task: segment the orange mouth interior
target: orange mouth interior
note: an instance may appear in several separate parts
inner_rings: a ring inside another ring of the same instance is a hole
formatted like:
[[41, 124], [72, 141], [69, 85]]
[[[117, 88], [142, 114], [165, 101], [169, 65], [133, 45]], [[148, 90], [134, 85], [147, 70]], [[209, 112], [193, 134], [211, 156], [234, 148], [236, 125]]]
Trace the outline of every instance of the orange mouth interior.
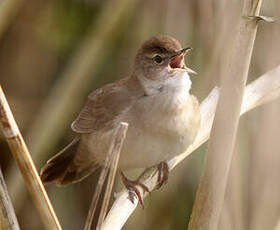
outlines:
[[181, 56], [177, 56], [172, 59], [171, 60], [169, 64], [172, 69], [179, 68], [183, 68], [183, 65], [181, 64], [182, 62], [183, 56], [179, 55]]

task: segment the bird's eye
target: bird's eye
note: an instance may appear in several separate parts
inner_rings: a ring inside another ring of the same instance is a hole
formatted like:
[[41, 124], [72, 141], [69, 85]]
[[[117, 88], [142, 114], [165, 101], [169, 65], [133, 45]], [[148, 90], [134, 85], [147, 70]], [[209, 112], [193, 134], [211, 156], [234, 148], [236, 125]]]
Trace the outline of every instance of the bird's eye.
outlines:
[[161, 64], [163, 62], [163, 58], [159, 55], [155, 55], [153, 58], [154, 62], [158, 64]]

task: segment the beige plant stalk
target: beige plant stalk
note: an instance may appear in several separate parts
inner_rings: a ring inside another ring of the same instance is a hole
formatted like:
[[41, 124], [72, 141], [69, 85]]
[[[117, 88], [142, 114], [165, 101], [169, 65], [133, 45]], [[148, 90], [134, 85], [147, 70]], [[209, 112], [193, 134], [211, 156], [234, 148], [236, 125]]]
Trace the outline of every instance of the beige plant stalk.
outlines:
[[243, 10], [239, 25], [237, 29], [234, 41], [229, 53], [229, 57], [226, 60], [225, 67], [221, 77], [221, 90], [209, 143], [205, 158], [205, 163], [201, 180], [198, 189], [191, 218], [188, 229], [191, 230], [215, 230], [217, 229], [223, 204], [228, 176], [234, 150], [234, 146], [238, 127], [241, 108], [242, 99], [248, 74], [251, 58], [253, 48], [257, 30], [258, 22], [257, 16], [259, 15], [262, 0], [244, 0]]
[[2, 172], [1, 167], [0, 169], [0, 229], [3, 230], [18, 230], [20, 229], [18, 223], [14, 210], [14, 209], [9, 196], [5, 182]]
[[110, 199], [115, 177], [117, 170], [120, 154], [121, 149], [126, 136], [126, 134], [128, 127], [128, 123], [122, 121], [118, 127], [117, 127], [107, 154], [104, 166], [102, 168], [97, 185], [95, 186], [95, 190], [93, 196], [88, 214], [85, 225], [84, 230], [90, 230], [97, 206], [106, 177], [109, 170], [108, 180], [105, 192], [101, 209], [99, 216], [97, 225], [96, 230], [100, 229], [100, 227], [103, 221], [107, 211]]
[[38, 211], [42, 221], [44, 225], [46, 230], [60, 230], [62, 229], [60, 225], [50, 201], [37, 171], [34, 164], [30, 154], [25, 143], [16, 123], [13, 116], [3, 91], [0, 85], [0, 126], [7, 141], [9, 145], [11, 151], [16, 161], [26, 185], [30, 193], [32, 199]]

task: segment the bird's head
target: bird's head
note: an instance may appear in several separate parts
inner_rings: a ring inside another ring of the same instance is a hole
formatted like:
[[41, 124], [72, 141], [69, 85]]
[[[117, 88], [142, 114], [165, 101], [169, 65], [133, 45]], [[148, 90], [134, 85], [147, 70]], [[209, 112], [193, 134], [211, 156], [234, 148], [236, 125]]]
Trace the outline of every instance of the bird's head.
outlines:
[[190, 47], [186, 48], [182, 48], [181, 44], [176, 39], [166, 35], [158, 35], [160, 36], [155, 36], [144, 42], [141, 46], [136, 55], [134, 67], [136, 75], [142, 75], [146, 78], [152, 80], [163, 80], [160, 78], [165, 78], [172, 77], [176, 71], [176, 70], [181, 69], [185, 70], [186, 72], [195, 74], [195, 72], [186, 66], [184, 61], [184, 57], [191, 49]]

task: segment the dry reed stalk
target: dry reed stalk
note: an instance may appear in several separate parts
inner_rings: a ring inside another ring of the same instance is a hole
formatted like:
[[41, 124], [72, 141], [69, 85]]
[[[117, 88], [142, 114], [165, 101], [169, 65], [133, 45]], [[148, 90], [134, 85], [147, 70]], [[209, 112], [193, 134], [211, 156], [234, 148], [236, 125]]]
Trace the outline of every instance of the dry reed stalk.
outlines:
[[0, 122], [3, 133], [9, 145], [11, 151], [15, 159], [20, 170], [27, 187], [30, 193], [32, 199], [40, 215], [42, 221], [46, 229], [51, 230], [60, 230], [62, 229], [57, 218], [47, 194], [39, 176], [31, 157], [26, 145], [15, 121], [1, 86], [0, 87]]
[[[243, 98], [241, 110], [241, 115], [259, 106], [269, 102], [280, 96], [280, 65], [278, 67], [266, 73], [253, 82], [246, 86]], [[194, 143], [183, 153], [168, 161], [168, 164], [171, 170], [173, 169], [196, 149], [209, 139], [209, 137], [215, 113], [219, 93], [216, 87], [200, 105], [201, 119], [201, 127]], [[124, 188], [118, 195], [101, 228], [103, 230], [120, 230], [129, 217], [137, 207], [138, 201], [136, 198], [133, 203], [130, 201], [128, 191]], [[156, 168], [152, 168], [146, 172], [140, 180], [144, 184], [148, 187], [150, 191], [156, 188], [158, 173]], [[144, 197], [147, 195], [142, 189], [141, 187], [137, 187]]]
[[114, 139], [113, 147], [111, 151], [112, 158], [110, 164], [110, 170], [108, 178], [107, 186], [106, 188], [104, 197], [101, 210], [100, 212], [98, 221], [96, 229], [100, 230], [102, 224], [105, 218], [107, 211], [114, 182], [115, 177], [117, 170], [120, 154], [121, 149], [126, 136], [126, 134], [128, 127], [128, 123], [122, 122], [120, 126]]
[[262, 0], [244, 0], [243, 13], [242, 11], [243, 18], [241, 18], [233, 45], [225, 64], [226, 70], [222, 71], [221, 86], [221, 91], [218, 103], [210, 139], [206, 153], [204, 167], [201, 180], [198, 188], [191, 217], [188, 228], [190, 230], [217, 230], [221, 212], [223, 205], [225, 192], [234, 149], [235, 140], [239, 122], [242, 99], [247, 79], [250, 62], [258, 25], [258, 21], [255, 17], [259, 15]]
[[218, 230], [235, 230], [233, 229], [243, 230], [247, 229], [245, 226], [245, 218], [244, 218], [246, 211], [246, 204], [244, 201], [244, 193], [242, 189], [242, 184], [244, 181], [240, 178], [243, 178], [242, 171], [243, 173], [242, 167], [242, 163], [244, 163], [244, 159], [239, 153], [240, 146], [241, 144], [239, 138], [235, 146], [235, 151], [229, 176], [227, 184], [226, 194], [225, 195], [223, 207], [219, 221]]
[[[126, 19], [128, 14], [131, 14], [133, 8], [139, 1], [123, 0], [115, 2], [108, 1], [104, 5], [104, 7], [98, 19], [95, 20], [94, 24], [83, 42], [74, 54], [63, 73], [50, 93], [39, 114], [30, 129], [30, 134], [27, 138], [30, 147], [30, 151], [34, 154], [33, 162], [37, 163], [43, 160], [43, 156], [50, 153], [68, 127], [72, 119], [69, 115], [74, 113], [74, 111], [78, 111], [80, 105], [86, 95], [85, 94], [91, 86], [89, 84], [95, 76], [93, 74], [94, 70], [102, 60], [101, 55], [106, 50], [110, 49], [113, 39], [112, 34], [116, 34], [122, 25], [122, 21]], [[18, 175], [15, 167], [8, 172], [7, 182], [10, 189], [10, 194], [15, 203], [15, 208], [20, 207], [24, 201], [23, 186]], [[50, 117], [50, 110], [52, 115]]]
[[99, 229], [101, 224], [103, 221], [106, 213], [114, 181], [115, 176], [117, 169], [120, 153], [123, 142], [125, 138], [128, 126], [128, 123], [122, 122], [117, 128], [115, 132], [108, 152], [106, 158], [105, 163], [100, 174], [98, 182], [95, 189], [88, 214], [85, 225], [84, 230], [90, 230], [96, 209], [106, 177], [110, 167], [110, 173], [108, 177], [108, 181], [101, 210], [96, 229]]
[[[249, 143], [248, 150], [249, 154], [248, 165], [248, 178], [244, 180], [248, 183], [248, 211], [247, 210], [248, 220], [246, 229], [253, 230], [274, 229], [276, 223], [279, 218], [279, 213], [280, 201], [279, 197], [280, 191], [280, 187], [277, 182], [279, 178], [280, 168], [280, 143], [279, 141], [280, 131], [279, 127], [280, 123], [280, 100], [278, 99], [259, 110], [258, 114], [250, 116], [250, 122], [248, 122], [249, 131]], [[258, 47], [259, 47], [258, 53], [262, 53], [260, 57], [258, 54], [254, 64], [261, 71], [268, 69], [280, 62], [280, 54], [275, 50], [280, 50], [279, 36], [280, 36], [280, 23], [275, 23], [262, 29], [262, 39], [259, 39]], [[269, 4], [270, 13], [279, 19], [280, 15], [279, 6], [280, 8], [280, 1], [274, 1]]]
[[19, 225], [15, 214], [14, 209], [9, 196], [5, 182], [2, 172], [1, 167], [0, 170], [0, 229], [3, 230], [20, 230]]

